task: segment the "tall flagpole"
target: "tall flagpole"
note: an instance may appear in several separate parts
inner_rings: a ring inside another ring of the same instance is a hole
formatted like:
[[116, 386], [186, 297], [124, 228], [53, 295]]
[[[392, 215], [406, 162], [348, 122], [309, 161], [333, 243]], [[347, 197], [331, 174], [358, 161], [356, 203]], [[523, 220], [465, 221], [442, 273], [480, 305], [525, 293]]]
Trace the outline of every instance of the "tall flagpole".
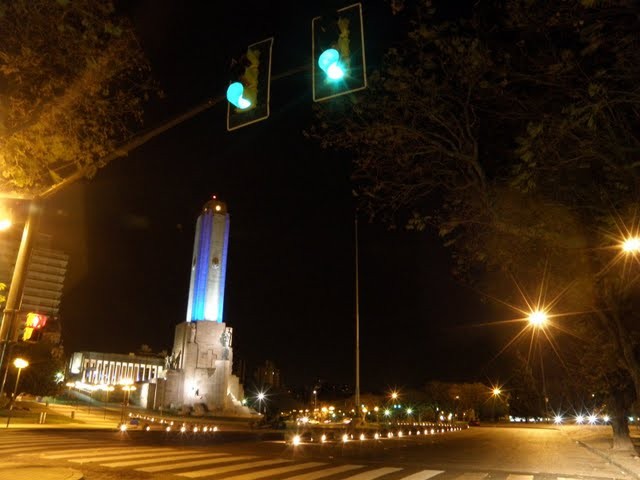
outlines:
[[358, 256], [358, 224], [357, 213], [356, 211], [354, 225], [355, 223], [355, 312], [356, 330], [355, 335], [356, 345], [355, 364], [356, 368], [355, 389], [356, 418], [360, 421], [359, 417], [360, 407], [360, 355], [359, 338], [360, 334], [359, 319], [359, 279]]

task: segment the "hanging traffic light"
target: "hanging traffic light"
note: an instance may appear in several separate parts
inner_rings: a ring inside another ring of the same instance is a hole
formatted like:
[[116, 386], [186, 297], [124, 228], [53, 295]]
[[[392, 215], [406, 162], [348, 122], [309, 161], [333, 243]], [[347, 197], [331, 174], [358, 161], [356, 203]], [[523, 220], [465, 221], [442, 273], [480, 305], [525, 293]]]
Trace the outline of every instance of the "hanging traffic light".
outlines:
[[227, 88], [226, 97], [228, 101], [227, 116], [227, 130], [231, 131], [268, 118], [270, 113], [269, 108], [270, 92], [271, 62], [273, 38], [269, 38], [249, 46], [246, 53], [238, 63], [233, 74], [233, 80]]
[[312, 21], [312, 66], [313, 100], [317, 102], [367, 88], [364, 36], [361, 4], [357, 3], [339, 10], [331, 15], [315, 17]]

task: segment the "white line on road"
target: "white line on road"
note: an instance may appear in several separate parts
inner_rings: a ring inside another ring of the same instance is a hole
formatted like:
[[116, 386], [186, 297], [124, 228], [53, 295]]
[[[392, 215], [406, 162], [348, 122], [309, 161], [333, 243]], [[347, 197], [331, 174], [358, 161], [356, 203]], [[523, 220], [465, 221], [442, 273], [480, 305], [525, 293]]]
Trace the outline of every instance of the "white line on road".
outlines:
[[197, 478], [212, 475], [226, 473], [234, 471], [254, 468], [290, 462], [290, 460], [281, 460], [278, 459], [274, 460], [266, 460], [247, 463], [237, 464], [229, 466], [182, 473], [178, 473], [177, 475], [184, 476], [190, 478]]
[[374, 470], [361, 473], [349, 477], [343, 480], [372, 480], [380, 477], [384, 475], [402, 470], [402, 468], [386, 467], [384, 468], [379, 468]]
[[153, 473], [192, 467], [200, 466], [219, 463], [224, 463], [257, 458], [254, 456], [240, 456], [236, 457], [229, 457], [213, 459], [191, 461], [189, 462], [175, 463], [168, 466], [160, 466], [141, 468], [135, 470], [139, 471]]
[[532, 475], [512, 474], [510, 474], [506, 476], [507, 480], [533, 480], [534, 476]]
[[68, 461], [75, 463], [85, 463], [100, 462], [116, 460], [132, 460], [136, 458], [142, 458], [161, 457], [170, 453], [173, 454], [177, 452], [172, 449], [153, 449], [155, 450], [142, 452], [143, 451], [129, 451], [131, 452], [126, 454], [112, 455], [108, 456], [103, 454], [103, 455], [71, 459]]
[[127, 461], [122, 461], [107, 463], [100, 463], [101, 466], [112, 468], [123, 467], [130, 467], [170, 461], [190, 459], [218, 457], [226, 454], [220, 453], [216, 454], [208, 453], [203, 453], [195, 455], [191, 453], [182, 452], [184, 453], [179, 453], [169, 456], [164, 456], [160, 458], [156, 458]]
[[401, 480], [426, 480], [442, 473], [445, 471], [437, 470], [424, 470], [419, 472], [418, 472], [402, 478]]
[[294, 472], [298, 470], [303, 470], [325, 465], [324, 463], [316, 462], [306, 462], [308, 463], [298, 464], [282, 467], [269, 469], [245, 474], [231, 477], [226, 477], [225, 480], [256, 480], [273, 475], [277, 475], [285, 473]]
[[114, 454], [123, 453], [143, 452], [145, 451], [152, 452], [156, 450], [155, 448], [148, 448], [140, 449], [116, 447], [102, 448], [96, 448], [93, 447], [89, 448], [58, 451], [55, 454], [43, 455], [44, 458], [51, 459], [70, 459], [70, 458], [86, 456], [88, 454], [92, 455], [103, 454], [100, 458]]
[[488, 477], [488, 473], [482, 472], [466, 472], [455, 479], [458, 480], [483, 480]]
[[304, 474], [292, 477], [287, 477], [287, 480], [315, 480], [319, 479], [333, 475], [357, 469], [363, 468], [363, 465], [343, 465], [338, 467], [328, 468], [320, 471], [309, 473]]

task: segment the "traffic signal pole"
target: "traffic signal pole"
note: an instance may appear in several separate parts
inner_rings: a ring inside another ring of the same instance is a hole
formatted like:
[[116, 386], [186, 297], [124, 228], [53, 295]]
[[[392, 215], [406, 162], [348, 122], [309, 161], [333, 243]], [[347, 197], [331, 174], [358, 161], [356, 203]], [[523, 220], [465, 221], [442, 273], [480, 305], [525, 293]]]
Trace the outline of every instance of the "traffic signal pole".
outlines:
[[[2, 339], [2, 351], [0, 355], [0, 366], [3, 364], [10, 342], [15, 341], [14, 334], [17, 328], [16, 319], [21, 305], [27, 268], [33, 247], [35, 232], [40, 219], [41, 209], [40, 203], [36, 200], [32, 200], [29, 206], [29, 214], [23, 230], [23, 233], [17, 256], [2, 318], [0, 325], [0, 339]], [[4, 393], [4, 389], [6, 377], [6, 372], [0, 390], [0, 398]], [[7, 358], [7, 371], [9, 363]]]

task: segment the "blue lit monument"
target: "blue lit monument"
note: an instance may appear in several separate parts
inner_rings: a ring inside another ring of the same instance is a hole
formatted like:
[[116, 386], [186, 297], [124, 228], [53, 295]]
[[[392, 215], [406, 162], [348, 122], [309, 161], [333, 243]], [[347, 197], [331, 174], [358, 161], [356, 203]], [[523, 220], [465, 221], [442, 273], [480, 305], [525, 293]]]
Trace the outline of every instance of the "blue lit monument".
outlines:
[[190, 409], [202, 413], [206, 412], [247, 413], [246, 408], [241, 405], [243, 390], [238, 378], [232, 374], [232, 329], [223, 322], [225, 286], [229, 236], [229, 217], [226, 204], [214, 198], [204, 205], [197, 220], [192, 259], [186, 321], [176, 326], [172, 356], [170, 357], [164, 389], [163, 407]]

